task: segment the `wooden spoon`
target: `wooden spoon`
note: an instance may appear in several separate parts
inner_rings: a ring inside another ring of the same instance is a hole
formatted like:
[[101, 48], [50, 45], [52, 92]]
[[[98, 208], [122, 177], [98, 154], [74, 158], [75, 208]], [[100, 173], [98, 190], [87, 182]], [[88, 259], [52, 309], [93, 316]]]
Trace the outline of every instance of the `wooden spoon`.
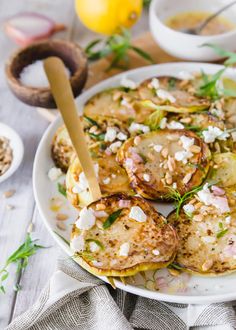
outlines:
[[59, 58], [55, 57], [48, 57], [44, 62], [44, 68], [49, 81], [52, 93], [58, 108], [61, 114], [75, 150], [79, 159], [82, 168], [85, 174], [86, 178], [88, 182], [90, 192], [94, 201], [95, 201], [101, 198], [101, 193], [97, 178], [95, 172], [93, 163], [89, 153], [84, 134], [83, 129], [77, 110], [74, 100], [74, 98], [70, 84], [65, 72], [65, 67], [63, 63]]

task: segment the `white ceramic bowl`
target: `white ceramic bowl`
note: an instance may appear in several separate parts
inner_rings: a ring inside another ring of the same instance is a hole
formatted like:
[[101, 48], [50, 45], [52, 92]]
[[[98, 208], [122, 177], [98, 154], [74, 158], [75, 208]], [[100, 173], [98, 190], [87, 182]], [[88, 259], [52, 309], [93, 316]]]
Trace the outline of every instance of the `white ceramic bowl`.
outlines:
[[0, 122], [0, 136], [4, 136], [10, 140], [10, 145], [13, 151], [13, 159], [11, 164], [9, 168], [4, 174], [0, 176], [0, 183], [4, 181], [8, 178], [17, 170], [21, 163], [23, 158], [24, 150], [23, 143], [20, 137], [13, 129], [6, 125]]
[[[233, 52], [236, 48], [236, 28], [229, 32], [212, 36], [198, 36], [179, 32], [170, 28], [165, 25], [167, 19], [179, 13], [195, 11], [202, 11], [212, 13], [216, 11], [231, 1], [229, 0], [213, 0], [209, 1], [203, 0], [152, 0], [150, 7], [149, 23], [151, 32], [155, 40], [165, 51], [174, 56], [183, 59], [197, 61], [209, 61], [216, 60], [220, 58], [210, 47], [201, 47], [202, 44], [209, 43], [216, 44], [225, 49]], [[222, 15], [236, 25], [236, 4], [229, 9], [225, 11]]]

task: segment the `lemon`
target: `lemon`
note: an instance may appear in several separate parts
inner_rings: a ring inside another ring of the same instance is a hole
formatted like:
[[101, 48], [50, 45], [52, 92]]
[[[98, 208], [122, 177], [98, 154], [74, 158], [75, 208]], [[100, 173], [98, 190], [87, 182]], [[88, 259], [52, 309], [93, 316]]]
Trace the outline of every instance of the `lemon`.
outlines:
[[136, 23], [141, 14], [142, 10], [142, 0], [76, 0], [75, 3], [76, 11], [80, 19], [85, 26], [91, 30], [98, 33], [109, 35], [116, 33], [122, 27], [129, 28]]

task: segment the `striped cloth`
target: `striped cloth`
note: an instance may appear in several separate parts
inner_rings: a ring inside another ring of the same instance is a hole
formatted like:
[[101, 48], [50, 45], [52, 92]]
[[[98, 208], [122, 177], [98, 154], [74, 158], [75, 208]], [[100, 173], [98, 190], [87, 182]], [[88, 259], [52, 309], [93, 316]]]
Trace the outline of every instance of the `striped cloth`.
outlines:
[[114, 290], [103, 282], [85, 271], [72, 261], [72, 260], [59, 260], [59, 268], [54, 274], [36, 302], [30, 309], [20, 316], [15, 319], [6, 329], [7, 330], [78, 330], [128, 330], [136, 329], [165, 330], [184, 330], [189, 329], [198, 330], [202, 329], [207, 330], [227, 330], [236, 329], [236, 302], [232, 303], [221, 303], [209, 305], [196, 305], [174, 304], [161, 302], [137, 296], [118, 290]]

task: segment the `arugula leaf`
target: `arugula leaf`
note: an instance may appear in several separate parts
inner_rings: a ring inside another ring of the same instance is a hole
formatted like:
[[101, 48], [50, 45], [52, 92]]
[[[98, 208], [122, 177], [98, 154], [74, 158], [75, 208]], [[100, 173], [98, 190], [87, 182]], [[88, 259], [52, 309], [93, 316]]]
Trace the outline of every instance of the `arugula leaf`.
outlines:
[[[104, 41], [100, 39], [97, 39], [89, 43], [85, 49], [85, 52], [89, 60], [96, 60], [107, 56], [112, 54], [113, 58], [109, 66], [106, 71], [107, 71], [113, 68], [127, 69], [129, 62], [128, 51], [130, 50], [135, 52], [149, 62], [154, 63], [152, 57], [141, 49], [135, 46], [131, 46], [131, 34], [129, 30], [125, 28], [121, 28], [120, 33], [113, 34]], [[100, 49], [96, 50], [93, 49], [99, 45], [100, 45]]]
[[123, 209], [120, 209], [116, 211], [109, 215], [108, 217], [103, 224], [103, 229], [108, 229], [117, 219], [120, 215]]
[[11, 264], [16, 264], [17, 268], [16, 272], [18, 273], [27, 267], [28, 263], [29, 257], [33, 255], [37, 252], [38, 249], [45, 248], [44, 246], [39, 245], [35, 244], [36, 240], [32, 240], [30, 234], [28, 233], [26, 237], [25, 242], [21, 245], [20, 245], [18, 249], [10, 255], [6, 261], [4, 266], [0, 271], [1, 276], [0, 281], [0, 291], [4, 293], [5, 293], [5, 289], [2, 283], [7, 279], [9, 275], [8, 266]]
[[236, 63], [236, 53], [228, 51], [225, 50], [217, 45], [213, 44], [206, 43], [201, 46], [206, 47], [204, 46], [212, 48], [215, 52], [217, 54], [220, 56], [227, 58], [224, 63], [225, 66], [230, 66]]
[[57, 184], [58, 190], [64, 197], [67, 197], [66, 188], [64, 184], [59, 183]]

